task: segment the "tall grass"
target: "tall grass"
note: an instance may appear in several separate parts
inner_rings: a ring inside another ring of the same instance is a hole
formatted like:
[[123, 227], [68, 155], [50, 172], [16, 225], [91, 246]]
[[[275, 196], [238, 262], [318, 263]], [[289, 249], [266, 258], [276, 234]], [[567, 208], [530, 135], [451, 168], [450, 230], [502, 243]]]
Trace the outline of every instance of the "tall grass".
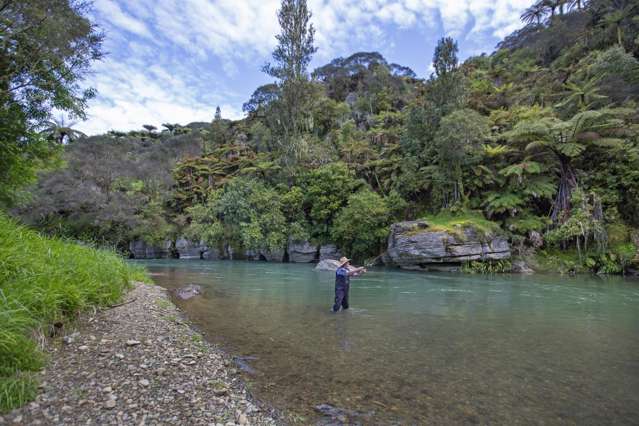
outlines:
[[105, 306], [118, 302], [132, 279], [144, 279], [144, 271], [126, 264], [116, 253], [81, 246], [76, 244], [42, 236], [35, 232], [18, 225], [0, 213], [0, 413], [24, 404], [35, 396], [38, 385], [33, 374], [43, 367], [44, 356], [34, 338], [38, 335], [47, 335], [55, 323], [67, 324], [83, 310], [96, 306]]

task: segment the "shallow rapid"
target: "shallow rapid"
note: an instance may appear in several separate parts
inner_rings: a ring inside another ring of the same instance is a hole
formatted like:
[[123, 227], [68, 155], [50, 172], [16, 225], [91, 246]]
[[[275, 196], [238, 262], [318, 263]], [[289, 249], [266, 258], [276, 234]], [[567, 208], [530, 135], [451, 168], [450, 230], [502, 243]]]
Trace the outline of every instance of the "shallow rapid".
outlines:
[[295, 415], [299, 423], [315, 421], [318, 416], [313, 407], [325, 403], [361, 417], [361, 423], [498, 424], [635, 424], [639, 418], [639, 282], [620, 278], [544, 276], [490, 276], [416, 273], [379, 269], [351, 281], [351, 310], [334, 314], [329, 311], [333, 297], [333, 273], [315, 271], [311, 265], [265, 263], [162, 260], [145, 262], [157, 283], [171, 290], [191, 283], [203, 286], [203, 295], [179, 304], [207, 337], [239, 357], [238, 363], [257, 397]]

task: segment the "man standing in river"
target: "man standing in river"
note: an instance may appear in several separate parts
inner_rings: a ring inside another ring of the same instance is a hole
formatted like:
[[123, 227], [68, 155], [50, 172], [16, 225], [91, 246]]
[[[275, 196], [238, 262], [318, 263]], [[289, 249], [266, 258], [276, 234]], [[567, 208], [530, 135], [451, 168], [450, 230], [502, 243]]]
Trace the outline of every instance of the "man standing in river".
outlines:
[[336, 271], [335, 288], [335, 302], [332, 309], [333, 312], [338, 312], [340, 308], [347, 309], [349, 308], [348, 300], [350, 285], [350, 276], [358, 276], [368, 271], [363, 267], [356, 268], [350, 265], [350, 260], [343, 256], [339, 261], [340, 265]]

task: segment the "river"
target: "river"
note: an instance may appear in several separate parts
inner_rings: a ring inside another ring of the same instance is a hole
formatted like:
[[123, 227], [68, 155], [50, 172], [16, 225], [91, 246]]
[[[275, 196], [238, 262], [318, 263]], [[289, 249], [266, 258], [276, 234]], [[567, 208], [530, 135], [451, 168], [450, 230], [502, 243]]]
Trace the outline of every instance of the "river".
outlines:
[[377, 268], [351, 282], [351, 310], [334, 314], [328, 311], [333, 299], [334, 273], [315, 271], [311, 265], [256, 262], [160, 260], [139, 262], [147, 266], [156, 283], [170, 290], [188, 284], [200, 284], [205, 294], [185, 302], [176, 301], [209, 340], [244, 358], [244, 376], [255, 396], [292, 415], [295, 423], [312, 423], [319, 418], [313, 407], [325, 403], [360, 414], [354, 420], [366, 424], [637, 424], [639, 420], [639, 282], [616, 277], [537, 275], [499, 275], [491, 276], [408, 272]]

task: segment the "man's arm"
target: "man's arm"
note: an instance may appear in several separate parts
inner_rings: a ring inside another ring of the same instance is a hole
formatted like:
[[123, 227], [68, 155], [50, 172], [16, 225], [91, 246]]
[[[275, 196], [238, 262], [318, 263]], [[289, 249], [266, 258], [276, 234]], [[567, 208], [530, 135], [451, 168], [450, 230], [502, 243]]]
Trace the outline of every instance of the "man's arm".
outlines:
[[348, 274], [350, 276], [356, 276], [361, 274], [367, 272], [366, 268], [364, 267], [361, 267], [357, 268], [353, 268], [349, 269]]

